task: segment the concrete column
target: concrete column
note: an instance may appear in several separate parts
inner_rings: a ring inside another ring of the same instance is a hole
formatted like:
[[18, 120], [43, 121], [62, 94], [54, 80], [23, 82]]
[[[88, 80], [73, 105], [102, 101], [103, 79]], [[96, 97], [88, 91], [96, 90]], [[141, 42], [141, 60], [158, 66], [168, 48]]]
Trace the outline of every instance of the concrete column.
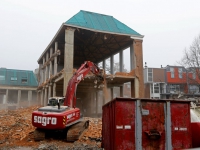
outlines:
[[65, 31], [65, 40], [64, 57], [64, 75], [63, 73], [64, 78], [63, 91], [63, 95], [65, 95], [66, 90], [68, 82], [72, 76], [73, 74], [73, 64], [74, 58], [73, 60], [74, 52], [74, 31], [76, 31], [72, 28], [67, 28]]
[[122, 49], [119, 53], [119, 66], [120, 72], [123, 72], [123, 51]]
[[[52, 74], [53, 76], [52, 69], [52, 61], [50, 61], [49, 70], [49, 78], [50, 78]], [[53, 52], [53, 48], [50, 48], [50, 59], [51, 57]]]
[[131, 81], [131, 98], [135, 98], [135, 80], [133, 81]]
[[135, 59], [135, 76], [136, 74], [135, 83], [135, 92], [138, 93], [134, 96], [136, 96], [137, 99], [137, 97], [142, 98], [144, 97], [144, 86], [143, 71], [143, 53], [142, 44], [142, 40], [134, 40], [133, 42], [134, 56], [136, 57], [131, 59]]
[[106, 102], [105, 96], [104, 95], [103, 98], [103, 106]]
[[9, 92], [7, 88], [6, 92], [6, 96], [4, 101], [3, 104], [7, 104], [8, 100], [8, 92]]
[[54, 81], [53, 86], [53, 97], [56, 97], [56, 83]]
[[102, 63], [104, 71], [106, 71], [106, 63], [105, 58]]
[[28, 91], [28, 106], [30, 106], [32, 99], [32, 91]]
[[38, 80], [38, 86], [39, 84], [40, 86], [43, 81], [42, 77], [43, 73], [42, 75], [43, 72], [41, 68], [42, 68], [42, 64], [39, 64], [39, 70], [37, 78]]
[[[48, 64], [45, 68], [46, 71], [45, 72], [46, 79], [50, 78], [49, 77], [49, 69], [47, 68], [49, 68]], [[49, 58], [49, 53], [47, 53], [46, 56], [46, 63]]]
[[47, 102], [47, 88], [45, 86], [44, 93], [44, 97], [43, 106], [46, 106]]
[[41, 98], [40, 104], [43, 105], [44, 103], [44, 89], [41, 90], [41, 95], [40, 100]]
[[18, 90], [18, 97], [17, 104], [18, 106], [21, 99], [21, 90]]
[[[57, 73], [57, 57], [58, 56], [54, 57], [54, 75], [58, 74]], [[55, 53], [58, 49], [58, 42], [55, 42]]]
[[51, 85], [49, 85], [48, 88], [48, 100], [51, 96]]
[[122, 86], [120, 86], [120, 97], [123, 97], [123, 93], [124, 87]]
[[114, 74], [114, 56], [113, 54], [110, 58], [110, 66], [111, 74]]
[[132, 71], [135, 67], [134, 65], [135, 63], [135, 59], [133, 46], [132, 44], [130, 47], [130, 68]]
[[110, 89], [111, 95], [110, 93], [111, 97], [111, 101], [114, 97], [114, 90], [115, 89], [111, 88]]
[[[46, 79], [45, 74], [45, 68], [43, 68], [42, 73], [42, 81], [43, 83]], [[45, 63], [45, 57], [43, 57], [43, 66]]]
[[39, 91], [37, 91], [37, 105], [40, 104], [41, 98], [41, 92]]

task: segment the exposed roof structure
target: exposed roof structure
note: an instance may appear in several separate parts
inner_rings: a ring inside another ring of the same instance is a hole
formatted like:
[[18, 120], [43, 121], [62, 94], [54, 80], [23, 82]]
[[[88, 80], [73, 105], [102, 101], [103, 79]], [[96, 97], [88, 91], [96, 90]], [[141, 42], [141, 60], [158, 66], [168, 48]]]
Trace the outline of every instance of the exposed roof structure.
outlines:
[[[65, 34], [66, 27], [69, 27], [75, 29], [74, 34], [74, 66], [79, 66], [86, 60], [91, 61], [95, 63], [98, 63], [108, 58], [112, 55], [116, 54], [121, 50], [128, 48], [132, 44], [134, 39], [142, 40], [144, 36], [140, 34], [118, 20], [111, 16], [81, 10], [67, 21], [63, 23], [51, 41], [38, 60], [38, 63], [41, 64], [43, 63], [42, 58], [46, 57], [46, 53], [49, 53], [51, 47], [55, 48], [55, 42], [58, 42], [58, 49], [61, 50], [61, 54], [64, 54]], [[59, 60], [60, 60], [59, 64], [64, 64], [64, 55], [61, 55]]]
[[92, 30], [101, 31], [112, 33], [115, 33], [127, 35], [143, 36], [141, 35], [126, 25], [116, 19], [112, 16], [100, 14], [92, 12], [84, 11], [82, 10], [79, 12], [67, 21], [64, 23], [67, 25], [71, 25], [75, 27], [78, 27]]
[[8, 69], [4, 68], [0, 68], [0, 85], [18, 86], [33, 86], [37, 87], [38, 85], [36, 77], [34, 73], [32, 72], [34, 71], [22, 70]]

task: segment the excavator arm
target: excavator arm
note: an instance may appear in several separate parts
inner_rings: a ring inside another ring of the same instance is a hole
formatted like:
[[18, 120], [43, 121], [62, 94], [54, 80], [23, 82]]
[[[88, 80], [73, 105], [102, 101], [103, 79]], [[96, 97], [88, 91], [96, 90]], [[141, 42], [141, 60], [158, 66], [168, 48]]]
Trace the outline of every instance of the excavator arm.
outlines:
[[84, 78], [90, 71], [97, 77], [97, 80], [103, 81], [104, 79], [103, 74], [103, 70], [98, 67], [97, 65], [92, 62], [88, 61], [85, 61], [85, 63], [81, 65], [81, 66], [74, 74], [71, 78], [68, 83], [66, 94], [64, 102], [64, 105], [73, 108], [71, 107], [75, 108], [76, 104], [76, 92], [77, 86]]

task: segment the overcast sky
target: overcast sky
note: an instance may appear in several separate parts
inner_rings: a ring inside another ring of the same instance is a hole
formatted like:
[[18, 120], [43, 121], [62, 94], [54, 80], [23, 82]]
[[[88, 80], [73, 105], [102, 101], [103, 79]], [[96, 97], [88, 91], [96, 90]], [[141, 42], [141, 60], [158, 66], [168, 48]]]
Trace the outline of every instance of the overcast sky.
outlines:
[[115, 1], [107, 0], [59, 0], [0, 0], [0, 67], [3, 67], [11, 69], [32, 70], [38, 67], [37, 60], [55, 35], [62, 23], [66, 21], [81, 10], [89, 11], [103, 14], [110, 15], [132, 28], [132, 29], [145, 36], [143, 40], [143, 62], [147, 62], [147, 66], [152, 67], [157, 67], [169, 65], [178, 65], [177, 63], [183, 55], [183, 50], [189, 47], [196, 36], [200, 34], [200, 0], [156, 0], [113, 0]]

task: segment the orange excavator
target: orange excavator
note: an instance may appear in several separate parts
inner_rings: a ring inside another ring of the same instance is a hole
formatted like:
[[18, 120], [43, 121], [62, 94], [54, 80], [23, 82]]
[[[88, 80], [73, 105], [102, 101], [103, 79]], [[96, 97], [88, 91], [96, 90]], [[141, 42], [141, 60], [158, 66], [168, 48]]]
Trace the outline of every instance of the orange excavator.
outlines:
[[32, 125], [37, 128], [34, 132], [34, 139], [37, 140], [43, 140], [49, 131], [62, 131], [66, 134], [65, 138], [66, 136], [67, 141], [73, 141], [78, 140], [84, 130], [88, 128], [89, 124], [89, 120], [84, 120], [81, 116], [80, 109], [76, 107], [76, 92], [77, 86], [84, 78], [89, 72], [92, 72], [95, 76], [95, 83], [100, 82], [104, 83], [104, 71], [92, 62], [88, 61], [81, 65], [81, 66], [74, 74], [71, 78], [68, 83], [67, 89], [65, 97], [53, 97], [49, 98], [48, 105], [49, 106], [42, 107], [37, 110], [32, 112]]

